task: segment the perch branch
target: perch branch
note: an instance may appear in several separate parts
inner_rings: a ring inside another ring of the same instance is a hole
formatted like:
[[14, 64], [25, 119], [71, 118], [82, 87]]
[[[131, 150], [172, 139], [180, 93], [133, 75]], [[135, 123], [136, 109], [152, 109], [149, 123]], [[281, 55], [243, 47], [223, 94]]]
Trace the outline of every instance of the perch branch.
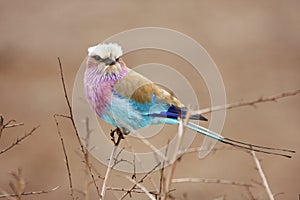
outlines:
[[[109, 164], [108, 164], [106, 173], [104, 179], [101, 191], [100, 198], [100, 199], [104, 199], [106, 191], [106, 189], [111, 172], [111, 171], [115, 165], [115, 159], [114, 159], [120, 142], [123, 136], [119, 134], [122, 134], [123, 133], [118, 133], [118, 137], [117, 141], [115, 141], [112, 139], [114, 142], [114, 146], [111, 153], [109, 160]], [[118, 128], [116, 130], [117, 132], [120, 131]]]

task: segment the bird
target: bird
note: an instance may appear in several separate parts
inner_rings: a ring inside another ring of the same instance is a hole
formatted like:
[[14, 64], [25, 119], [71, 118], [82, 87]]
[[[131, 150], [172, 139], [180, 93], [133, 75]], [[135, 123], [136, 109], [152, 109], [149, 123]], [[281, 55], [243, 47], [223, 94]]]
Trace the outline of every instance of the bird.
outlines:
[[[84, 77], [84, 86], [86, 97], [93, 111], [103, 120], [121, 130], [122, 134], [127, 135], [133, 132], [151, 125], [166, 124], [170, 124], [174, 125], [179, 124], [181, 119], [185, 119], [188, 113], [188, 109], [174, 94], [169, 92], [142, 75], [127, 67], [122, 58], [123, 54], [122, 47], [116, 43], [101, 43], [88, 48], [88, 54], [86, 62], [86, 67]], [[244, 149], [270, 154], [282, 156], [290, 158], [292, 156], [282, 153], [272, 151], [279, 151], [295, 153], [291, 150], [255, 145], [228, 138], [195, 123], [191, 122], [193, 120], [208, 121], [208, 119], [200, 114], [196, 114], [188, 116], [189, 120], [186, 127], [201, 134], [223, 143]]]

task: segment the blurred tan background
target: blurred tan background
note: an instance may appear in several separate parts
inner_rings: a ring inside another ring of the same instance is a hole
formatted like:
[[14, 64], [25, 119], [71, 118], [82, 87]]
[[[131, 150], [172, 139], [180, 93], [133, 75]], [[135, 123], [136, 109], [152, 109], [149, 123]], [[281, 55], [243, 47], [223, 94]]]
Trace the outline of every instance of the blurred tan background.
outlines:
[[[58, 55], [62, 60], [69, 94], [71, 94], [73, 82], [78, 69], [87, 52], [87, 48], [104, 40], [114, 34], [132, 28], [151, 26], [170, 28], [187, 34], [205, 47], [218, 66], [225, 84], [228, 102], [258, 98], [300, 88], [300, 1], [296, 0], [238, 1], [239, 0], [219, 1], [114, 1], [40, 1], [29, 0], [25, 1], [0, 1], [0, 27], [1, 31], [0, 44], [0, 111], [6, 119], [13, 119], [25, 122], [25, 126], [5, 131], [0, 142], [1, 149], [10, 144], [33, 126], [40, 124], [40, 128], [34, 135], [12, 150], [0, 156], [0, 188], [10, 192], [9, 183], [12, 179], [10, 172], [22, 168], [27, 184], [26, 191], [42, 190], [60, 186], [57, 191], [39, 196], [24, 197], [24, 199], [69, 199], [68, 182], [63, 155], [52, 114], [67, 112], [61, 87], [57, 59]], [[247, 107], [234, 110], [228, 112], [223, 133], [228, 136], [246, 141], [270, 146], [291, 148], [299, 152], [291, 159], [258, 154], [273, 193], [281, 193], [275, 199], [297, 199], [300, 192], [300, 146], [299, 133], [300, 105], [299, 96], [279, 100], [277, 103], [260, 104], [257, 108]], [[202, 160], [198, 160], [196, 153], [183, 157], [176, 170], [175, 177], [216, 178], [249, 182], [253, 179], [260, 182], [252, 157], [240, 151], [220, 151]], [[201, 100], [201, 107], [209, 106], [209, 97], [201, 77], [195, 77], [192, 71], [183, 70], [184, 61], [177, 60], [172, 56], [156, 51], [148, 51], [130, 53], [123, 58], [130, 67], [149, 62], [156, 62], [169, 65], [182, 72], [190, 80]], [[188, 199], [212, 199], [223, 196], [227, 199], [247, 199], [247, 193], [244, 188], [230, 185], [190, 183], [172, 185], [176, 190], [171, 194], [178, 199], [184, 199], [185, 192]], [[83, 190], [84, 174], [84, 167], [78, 154], [78, 144], [69, 123], [62, 120], [61, 124], [70, 159], [75, 189]], [[119, 177], [120, 173], [115, 172], [109, 186], [128, 188], [131, 184], [125, 179]], [[253, 190], [256, 199], [267, 199], [266, 193], [260, 186]], [[105, 174], [105, 167], [93, 159], [93, 164], [101, 174]], [[107, 199], [116, 199], [123, 193], [108, 192]], [[198, 146], [204, 137], [199, 135], [192, 146]], [[95, 190], [91, 188], [90, 199], [96, 199]], [[147, 199], [142, 195], [133, 195], [134, 199]], [[75, 192], [79, 199], [83, 199], [81, 193]]]

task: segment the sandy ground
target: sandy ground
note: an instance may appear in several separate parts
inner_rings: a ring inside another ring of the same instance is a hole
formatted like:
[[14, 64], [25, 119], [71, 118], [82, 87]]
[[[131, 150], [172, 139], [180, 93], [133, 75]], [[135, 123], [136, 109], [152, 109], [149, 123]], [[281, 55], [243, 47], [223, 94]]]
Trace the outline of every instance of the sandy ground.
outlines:
[[[109, 2], [69, 0], [61, 1], [0, 1], [0, 25], [1, 29], [0, 46], [0, 111], [6, 118], [25, 122], [25, 126], [5, 131], [0, 142], [1, 150], [35, 125], [41, 126], [34, 135], [12, 150], [0, 156], [0, 188], [10, 192], [9, 183], [13, 178], [9, 173], [21, 167], [27, 184], [26, 191], [42, 190], [60, 186], [57, 191], [41, 196], [24, 197], [24, 199], [69, 199], [67, 175], [60, 143], [53, 118], [53, 113], [67, 113], [60, 83], [57, 56], [62, 59], [69, 93], [71, 93], [77, 71], [86, 54], [88, 47], [104, 40], [114, 34], [137, 27], [155, 26], [173, 29], [188, 35], [204, 46], [216, 63], [224, 81], [228, 102], [258, 98], [296, 89], [300, 86], [299, 74], [300, 70], [300, 2], [296, 0], [240, 1], [236, 0], [222, 1], [153, 1], [135, 2], [126, 0]], [[297, 199], [300, 192], [300, 177], [299, 173], [300, 163], [300, 148], [299, 131], [300, 127], [299, 96], [284, 99], [277, 102], [259, 105], [256, 109], [249, 107], [233, 110], [228, 112], [223, 132], [224, 135], [254, 143], [293, 149], [299, 152], [291, 159], [258, 154], [273, 193], [278, 194], [275, 199]], [[237, 151], [220, 151], [202, 160], [198, 159], [196, 153], [185, 156], [177, 166], [175, 177], [191, 177], [224, 179], [248, 182], [252, 180], [261, 181], [251, 157], [243, 152]], [[123, 58], [130, 67], [150, 62], [162, 63], [173, 67], [189, 79], [201, 101], [200, 107], [210, 106], [209, 96], [203, 80], [185, 67], [186, 62], [160, 51], [146, 50], [131, 53]], [[184, 194], [190, 199], [212, 199], [223, 196], [227, 199], [247, 199], [247, 193], [244, 188], [232, 185], [189, 183], [172, 185], [176, 190], [171, 194], [178, 199], [184, 199]], [[60, 121], [69, 156], [75, 189], [83, 190], [84, 176], [84, 167], [78, 154], [78, 144], [70, 126], [66, 121]], [[114, 172], [109, 186], [128, 188], [131, 184], [118, 172]], [[267, 199], [266, 193], [260, 186], [252, 190], [256, 199]], [[105, 173], [105, 166], [92, 158], [93, 164], [102, 175]], [[117, 199], [122, 193], [107, 192], [107, 199]], [[198, 146], [204, 137], [198, 136], [192, 146]], [[96, 194], [92, 187], [89, 199], [96, 199]], [[134, 195], [132, 199], [147, 199], [141, 195]], [[84, 199], [80, 193], [75, 192], [79, 199]]]

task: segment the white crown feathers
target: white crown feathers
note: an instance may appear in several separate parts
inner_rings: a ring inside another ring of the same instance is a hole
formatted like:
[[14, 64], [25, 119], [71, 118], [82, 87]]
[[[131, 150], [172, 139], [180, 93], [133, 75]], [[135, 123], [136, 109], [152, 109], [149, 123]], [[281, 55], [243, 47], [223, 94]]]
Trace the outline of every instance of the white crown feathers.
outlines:
[[101, 57], [103, 59], [110, 57], [114, 57], [117, 58], [121, 56], [123, 54], [121, 46], [115, 43], [100, 43], [100, 44], [88, 48], [88, 55], [91, 56], [97, 55]]

